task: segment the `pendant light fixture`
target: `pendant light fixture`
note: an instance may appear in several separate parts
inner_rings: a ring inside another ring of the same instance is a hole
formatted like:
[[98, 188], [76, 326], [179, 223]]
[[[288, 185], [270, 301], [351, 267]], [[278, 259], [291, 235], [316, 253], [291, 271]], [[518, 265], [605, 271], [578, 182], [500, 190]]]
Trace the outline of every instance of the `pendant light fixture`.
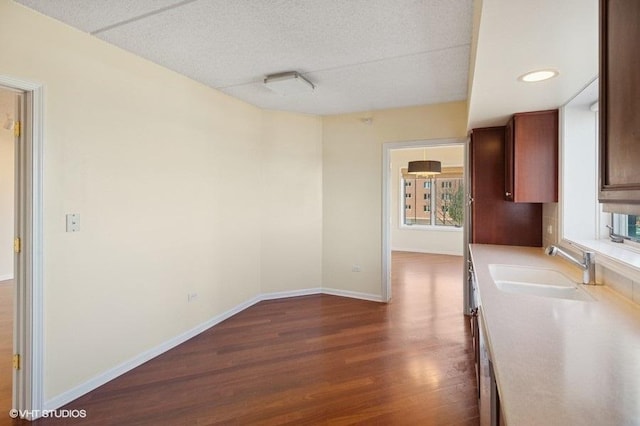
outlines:
[[407, 172], [411, 174], [420, 175], [424, 175], [428, 176], [440, 174], [441, 172], [441, 161], [422, 160], [420, 161], [410, 161], [408, 164], [408, 168]]
[[408, 166], [407, 173], [412, 174], [419, 176], [433, 176], [441, 173], [441, 161], [426, 160], [426, 147], [423, 152], [423, 160], [413, 161], [408, 162]]

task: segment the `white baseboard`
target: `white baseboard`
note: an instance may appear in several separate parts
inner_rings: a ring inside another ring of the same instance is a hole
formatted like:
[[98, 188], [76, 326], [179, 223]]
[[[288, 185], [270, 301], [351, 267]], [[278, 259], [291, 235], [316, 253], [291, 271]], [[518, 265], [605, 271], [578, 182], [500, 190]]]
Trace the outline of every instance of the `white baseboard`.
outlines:
[[261, 301], [261, 297], [257, 296], [221, 314], [216, 316], [205, 322], [169, 340], [122, 363], [59, 395], [45, 402], [44, 407], [45, 410], [54, 410], [59, 408], [129, 371], [137, 367], [163, 353], [183, 343], [215, 325], [225, 320], [255, 304]]
[[269, 293], [265, 293], [260, 296], [261, 300], [271, 300], [284, 298], [304, 296], [308, 295], [321, 294], [323, 289], [319, 288], [309, 288], [311, 289], [306, 289], [290, 291], [279, 292]]
[[382, 297], [378, 295], [327, 288], [311, 288], [299, 290], [269, 293], [265, 293], [248, 300], [221, 314], [216, 316], [201, 324], [169, 340], [126, 361], [104, 372], [73, 388], [46, 401], [44, 405], [44, 410], [55, 410], [82, 396], [133, 369], [194, 337], [210, 328], [261, 301], [318, 294], [326, 294], [378, 302], [382, 302]]
[[10, 280], [14, 279], [14, 275], [12, 274], [6, 274], [4, 275], [0, 275], [0, 281]]
[[409, 248], [395, 248], [395, 247], [391, 249], [391, 251], [410, 252], [418, 253], [433, 254], [437, 254], [457, 256], [463, 256], [462, 251], [432, 250], [423, 249]]
[[345, 290], [336, 289], [328, 288], [323, 288], [321, 293], [325, 294], [338, 296], [359, 299], [363, 300], [379, 302], [383, 302], [382, 296], [380, 295], [349, 291]]
[[262, 294], [261, 300], [271, 300], [285, 298], [319, 294], [324, 294], [365, 300], [370, 301], [382, 302], [382, 297], [379, 295], [363, 293], [329, 288], [312, 288], [308, 289], [290, 291], [269, 293]]

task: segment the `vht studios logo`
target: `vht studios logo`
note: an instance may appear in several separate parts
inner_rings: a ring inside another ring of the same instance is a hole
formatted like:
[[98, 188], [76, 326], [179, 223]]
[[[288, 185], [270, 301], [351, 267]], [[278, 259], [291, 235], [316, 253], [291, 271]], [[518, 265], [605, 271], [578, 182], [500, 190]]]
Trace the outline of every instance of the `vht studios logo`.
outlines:
[[86, 418], [87, 416], [86, 410], [69, 410], [65, 409], [59, 410], [23, 410], [11, 409], [9, 412], [9, 416], [14, 419], [18, 418], [23, 419], [50, 418]]

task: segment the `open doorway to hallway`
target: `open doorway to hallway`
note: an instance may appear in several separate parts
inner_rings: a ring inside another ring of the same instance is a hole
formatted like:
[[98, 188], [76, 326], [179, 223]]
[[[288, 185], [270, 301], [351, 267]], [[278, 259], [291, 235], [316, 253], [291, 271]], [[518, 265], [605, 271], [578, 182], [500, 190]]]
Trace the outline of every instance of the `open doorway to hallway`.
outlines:
[[[12, 124], [5, 114], [0, 131], [6, 126], [13, 135], [14, 192], [13, 203], [14, 224], [9, 227], [13, 244], [9, 243], [8, 248], [13, 251], [13, 296], [11, 301], [13, 324], [13, 362], [6, 363], [12, 370], [12, 408], [26, 414], [24, 418], [33, 419], [42, 413], [44, 406], [43, 365], [43, 289], [42, 285], [43, 267], [43, 200], [42, 191], [43, 179], [44, 101], [42, 84], [0, 74], [0, 90], [12, 93], [16, 102], [15, 119]], [[0, 241], [1, 251], [5, 241]]]
[[13, 373], [11, 360], [13, 354], [14, 292], [15, 288], [14, 271], [14, 255], [13, 242], [15, 234], [15, 131], [18, 109], [17, 92], [0, 87], [0, 413], [8, 413], [12, 406], [12, 395]]
[[[385, 268], [383, 290], [387, 290], [386, 297], [390, 300], [393, 262], [389, 261], [395, 252], [414, 253], [423, 253], [464, 257], [465, 195], [465, 140], [439, 140], [392, 143], [385, 144], [384, 152], [385, 172], [383, 196], [383, 264]], [[440, 173], [431, 175], [413, 174], [408, 170], [409, 162], [426, 160], [440, 162]]]

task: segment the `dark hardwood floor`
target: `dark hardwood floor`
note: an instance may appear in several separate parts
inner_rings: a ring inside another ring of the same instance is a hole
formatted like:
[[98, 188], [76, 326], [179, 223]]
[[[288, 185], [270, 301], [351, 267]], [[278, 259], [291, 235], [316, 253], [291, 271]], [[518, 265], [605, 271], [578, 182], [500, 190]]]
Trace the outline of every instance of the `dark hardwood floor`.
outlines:
[[80, 424], [103, 425], [307, 425], [320, 424], [343, 425], [478, 425], [473, 359], [468, 322], [462, 314], [462, 257], [396, 252], [393, 256], [393, 302], [384, 304], [326, 295], [317, 295], [261, 302], [181, 345], [71, 403], [63, 409], [86, 409], [86, 419], [41, 419], [31, 424], [39, 425]]
[[0, 281], [0, 375], [0, 419], [7, 418], [7, 414], [11, 408], [12, 404], [12, 378], [13, 370], [12, 363], [13, 341], [13, 310], [14, 280], [7, 280], [5, 281]]

